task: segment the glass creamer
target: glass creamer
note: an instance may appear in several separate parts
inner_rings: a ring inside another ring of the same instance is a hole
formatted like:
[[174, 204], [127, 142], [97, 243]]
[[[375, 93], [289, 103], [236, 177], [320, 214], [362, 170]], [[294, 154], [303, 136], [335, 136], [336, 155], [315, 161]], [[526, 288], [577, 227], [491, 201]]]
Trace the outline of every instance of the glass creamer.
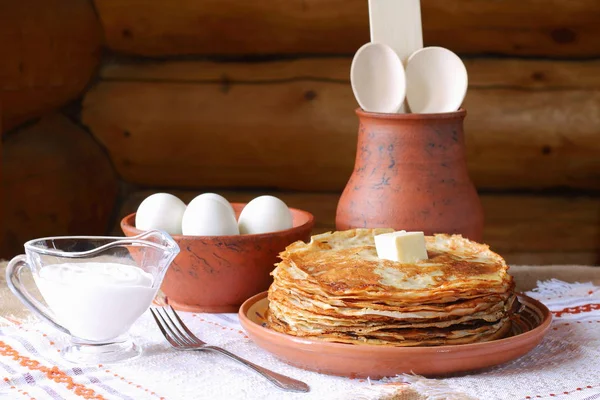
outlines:
[[[71, 337], [71, 344], [61, 351], [63, 355], [69, 361], [95, 364], [121, 361], [141, 355], [141, 348], [131, 341], [127, 333], [132, 324], [147, 310], [159, 289], [167, 268], [179, 251], [179, 247], [167, 233], [160, 231], [150, 231], [138, 236], [129, 238], [99, 237], [55, 237], [36, 239], [24, 244], [26, 254], [13, 258], [7, 268], [7, 283], [12, 292], [37, 315]], [[21, 275], [25, 268], [31, 270], [35, 283], [47, 305], [43, 304], [29, 293], [21, 280]]]

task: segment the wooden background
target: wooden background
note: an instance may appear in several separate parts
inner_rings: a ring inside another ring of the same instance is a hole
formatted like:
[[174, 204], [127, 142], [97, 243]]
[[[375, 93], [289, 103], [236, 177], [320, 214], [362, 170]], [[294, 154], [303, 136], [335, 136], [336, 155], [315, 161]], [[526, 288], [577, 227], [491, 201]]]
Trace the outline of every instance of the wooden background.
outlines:
[[[168, 190], [187, 200], [204, 191], [218, 191], [233, 201], [246, 201], [258, 194], [273, 193], [292, 206], [307, 209], [317, 216], [317, 231], [333, 229], [336, 203], [353, 167], [357, 132], [356, 105], [348, 82], [352, 53], [369, 40], [367, 0], [94, 0], [25, 0], [16, 4], [0, 4], [0, 37], [9, 53], [0, 70], [3, 108], [3, 149], [4, 233], [2, 256], [14, 255], [26, 239], [50, 234], [118, 232], [118, 217], [134, 210], [146, 194]], [[460, 54], [468, 67], [470, 86], [464, 105], [469, 114], [465, 123], [469, 171], [481, 194], [486, 216], [485, 241], [512, 263], [600, 263], [600, 3], [596, 0], [460, 0], [421, 0], [425, 45], [442, 45]]]

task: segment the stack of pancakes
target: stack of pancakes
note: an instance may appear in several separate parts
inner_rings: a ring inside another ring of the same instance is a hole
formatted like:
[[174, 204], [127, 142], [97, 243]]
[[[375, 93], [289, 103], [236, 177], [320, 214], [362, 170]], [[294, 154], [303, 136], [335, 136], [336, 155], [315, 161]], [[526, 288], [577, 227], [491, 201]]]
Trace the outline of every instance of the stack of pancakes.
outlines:
[[268, 324], [272, 329], [287, 334], [344, 343], [404, 346], [427, 346], [460, 344], [487, 341], [503, 337], [511, 330], [510, 318], [518, 303], [515, 299], [513, 280], [503, 259], [484, 245], [470, 241], [458, 235], [439, 234], [426, 237], [426, 246], [429, 259], [410, 264], [378, 259], [373, 235], [394, 231], [390, 229], [354, 229], [314, 236], [310, 243], [297, 242], [290, 245], [280, 255], [282, 260], [272, 273], [274, 281], [269, 290]]

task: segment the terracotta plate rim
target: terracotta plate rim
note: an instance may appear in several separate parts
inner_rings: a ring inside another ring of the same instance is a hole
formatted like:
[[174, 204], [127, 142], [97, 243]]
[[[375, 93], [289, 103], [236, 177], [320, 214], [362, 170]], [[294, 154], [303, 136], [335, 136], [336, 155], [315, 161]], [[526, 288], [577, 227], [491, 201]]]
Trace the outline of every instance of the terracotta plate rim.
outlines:
[[264, 291], [249, 298], [241, 305], [238, 314], [241, 325], [250, 334], [253, 341], [252, 335], [267, 336], [272, 340], [296, 345], [313, 346], [319, 347], [319, 351], [328, 350], [334, 351], [347, 350], [356, 353], [384, 353], [389, 356], [393, 353], [398, 355], [415, 353], [424, 354], [451, 353], [462, 353], [470, 350], [495, 349], [513, 346], [517, 342], [530, 341], [543, 336], [550, 327], [552, 320], [552, 313], [543, 303], [522, 293], [517, 293], [518, 298], [531, 303], [541, 311], [544, 317], [540, 324], [531, 330], [514, 336], [485, 342], [466, 344], [438, 346], [427, 346], [407, 347], [371, 345], [358, 345], [330, 342], [318, 339], [307, 339], [284, 334], [262, 326], [251, 320], [246, 314], [253, 305], [267, 297], [268, 292]]

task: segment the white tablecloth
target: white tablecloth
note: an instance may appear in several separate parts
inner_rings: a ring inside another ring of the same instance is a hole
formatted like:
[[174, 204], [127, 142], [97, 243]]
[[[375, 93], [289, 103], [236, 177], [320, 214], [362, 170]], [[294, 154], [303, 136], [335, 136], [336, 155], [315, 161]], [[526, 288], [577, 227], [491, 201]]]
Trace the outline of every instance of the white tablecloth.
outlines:
[[155, 400], [164, 399], [385, 399], [600, 399], [600, 288], [591, 284], [569, 284], [559, 281], [547, 281], [528, 294], [544, 302], [554, 313], [554, 322], [542, 344], [527, 355], [507, 364], [476, 373], [436, 380], [407, 375], [379, 381], [332, 377], [288, 366], [255, 345], [241, 328], [235, 314], [206, 314], [180, 313], [187, 325], [205, 341], [225, 348], [262, 366], [306, 382], [311, 386], [311, 392], [306, 394], [284, 393], [250, 370], [220, 355], [203, 352], [177, 352], [169, 347], [147, 312], [131, 329], [132, 338], [144, 347], [144, 356], [129, 363], [80, 367], [63, 361], [59, 351], [67, 342], [67, 337], [34, 318], [24, 322], [15, 320], [5, 313], [0, 313], [0, 398], [15, 399], [70, 399], [75, 398]]

